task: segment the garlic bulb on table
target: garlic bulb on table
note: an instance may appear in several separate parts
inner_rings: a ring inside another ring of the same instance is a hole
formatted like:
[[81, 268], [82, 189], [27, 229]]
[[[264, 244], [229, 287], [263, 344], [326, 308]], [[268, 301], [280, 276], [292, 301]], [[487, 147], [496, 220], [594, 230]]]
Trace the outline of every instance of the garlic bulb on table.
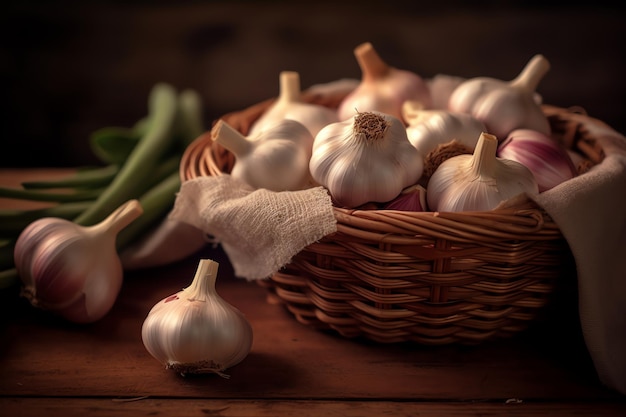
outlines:
[[236, 365], [245, 359], [251, 350], [253, 335], [252, 328], [243, 313], [220, 297], [215, 288], [219, 263], [209, 259], [201, 259], [192, 282], [190, 286], [158, 302], [149, 312], [142, 326], [142, 340], [147, 351], [167, 368], [182, 374], [199, 373], [216, 373], [224, 377], [228, 377], [223, 371]]
[[401, 106], [405, 100], [415, 100], [421, 102], [425, 108], [430, 108], [432, 103], [430, 92], [426, 83], [420, 76], [413, 72], [392, 67], [382, 60], [370, 42], [366, 42], [355, 48], [354, 53], [362, 72], [362, 78], [360, 84], [349, 94], [341, 102], [337, 111], [340, 121], [345, 120], [353, 116], [358, 112], [365, 112], [376, 111], [388, 114], [402, 120]]
[[309, 166], [312, 177], [318, 183], [326, 187], [336, 204], [353, 208], [368, 202], [388, 202], [401, 193], [404, 188], [417, 183], [423, 171], [423, 158], [408, 140], [403, 123], [398, 119], [390, 115], [377, 112], [363, 112], [355, 115], [344, 121], [328, 125], [319, 132], [314, 141], [312, 154]]
[[427, 186], [427, 204], [432, 211], [449, 212], [472, 211], [488, 211], [494, 209], [501, 203], [522, 193], [534, 195], [538, 193], [538, 186], [531, 171], [523, 165], [517, 162], [496, 157], [498, 142], [496, 136], [486, 133], [481, 133], [475, 150], [472, 155], [458, 155], [443, 162], [432, 175]]
[[461, 144], [473, 150], [481, 133], [486, 130], [485, 125], [480, 121], [469, 114], [442, 110], [424, 110], [420, 102], [407, 101], [402, 106], [403, 118], [409, 124], [406, 128], [409, 141], [425, 157], [439, 146], [455, 139]]
[[504, 81], [487, 77], [478, 77], [466, 80], [455, 89], [449, 99], [448, 110], [455, 112], [468, 113], [484, 123], [489, 133], [502, 140], [513, 130], [523, 128], [535, 130], [550, 135], [550, 126], [547, 118], [543, 112], [536, 96], [536, 90], [539, 83], [551, 67], [548, 61], [543, 55], [535, 55], [527, 64], [519, 75], [511, 81]]
[[263, 188], [273, 191], [299, 190], [305, 187], [310, 178], [308, 168], [308, 163], [312, 152], [313, 137], [307, 128], [299, 122], [294, 120], [284, 119], [271, 127], [261, 131], [254, 135], [246, 137], [236, 130], [221, 118], [214, 126], [210, 133], [214, 141], [233, 153], [235, 157], [235, 162], [231, 171], [231, 176], [242, 180], [254, 188]]
[[123, 277], [123, 268], [116, 249], [116, 239], [119, 232], [142, 214], [143, 210], [138, 200], [130, 200], [117, 208], [99, 223], [91, 226], [82, 226], [65, 219], [57, 218], [40, 218], [25, 228], [17, 239], [14, 251], [14, 258], [17, 271], [24, 285], [22, 293], [33, 305], [55, 313], [70, 321], [78, 323], [89, 323], [97, 321], [106, 315], [114, 305], [122, 285]]
[[321, 105], [304, 102], [301, 97], [300, 78], [299, 73], [292, 71], [282, 71], [279, 78], [280, 84], [280, 89], [278, 98], [251, 126], [248, 136], [253, 137], [261, 131], [270, 127], [285, 119], [295, 120], [301, 123], [310, 131], [312, 136], [316, 135], [322, 127], [339, 120], [336, 110]]

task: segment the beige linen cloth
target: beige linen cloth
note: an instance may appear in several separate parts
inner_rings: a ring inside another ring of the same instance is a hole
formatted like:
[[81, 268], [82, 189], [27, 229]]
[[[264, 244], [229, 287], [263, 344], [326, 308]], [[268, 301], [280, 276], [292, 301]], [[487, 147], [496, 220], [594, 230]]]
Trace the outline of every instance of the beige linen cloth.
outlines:
[[604, 160], [587, 172], [537, 196], [534, 200], [547, 211], [557, 224], [569, 244], [575, 259], [578, 273], [579, 315], [584, 338], [598, 374], [604, 384], [626, 395], [626, 138], [599, 121], [588, 122], [581, 119], [603, 148], [606, 156]]
[[214, 177], [200, 177], [183, 183], [169, 218], [191, 224], [212, 236], [215, 242], [220, 243], [228, 256], [236, 275], [250, 280], [266, 278], [287, 264], [293, 256], [309, 245], [336, 230], [336, 221], [333, 214], [331, 199], [325, 188], [316, 187], [300, 191], [273, 192], [263, 189], [254, 190], [241, 181], [225, 174]]

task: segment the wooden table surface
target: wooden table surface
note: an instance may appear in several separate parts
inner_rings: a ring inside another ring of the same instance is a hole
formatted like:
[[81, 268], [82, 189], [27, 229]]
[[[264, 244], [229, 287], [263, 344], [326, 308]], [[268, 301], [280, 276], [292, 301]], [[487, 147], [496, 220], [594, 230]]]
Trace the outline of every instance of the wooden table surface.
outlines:
[[[127, 272], [121, 293], [112, 311], [99, 322], [88, 325], [73, 325], [32, 307], [14, 291], [3, 291], [2, 296], [0, 363], [0, 416], [135, 416], [152, 415], [175, 416], [488, 416], [626, 416], [626, 398], [604, 387], [598, 380], [572, 313], [552, 314], [545, 321], [510, 339], [493, 341], [477, 346], [430, 347], [415, 345], [382, 345], [360, 340], [349, 340], [335, 334], [311, 329], [299, 323], [281, 306], [266, 302], [266, 290], [255, 283], [236, 278], [222, 250], [208, 247], [182, 261], [163, 267]], [[156, 302], [190, 284], [200, 257], [214, 259], [220, 263], [217, 290], [222, 297], [238, 308], [248, 317], [254, 332], [253, 349], [244, 361], [227, 371], [229, 379], [214, 375], [184, 377], [166, 369], [148, 354], [141, 341], [141, 326], [149, 310]], [[28, 177], [61, 174], [63, 170], [0, 170], [0, 185], [13, 185]], [[0, 207], [10, 206], [12, 201], [0, 200]]]

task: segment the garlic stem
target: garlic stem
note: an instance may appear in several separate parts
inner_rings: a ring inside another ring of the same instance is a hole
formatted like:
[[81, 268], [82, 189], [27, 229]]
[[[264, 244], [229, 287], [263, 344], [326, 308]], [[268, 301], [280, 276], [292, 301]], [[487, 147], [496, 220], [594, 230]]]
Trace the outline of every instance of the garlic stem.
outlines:
[[95, 233], [105, 233], [116, 237], [121, 231], [143, 213], [143, 209], [138, 200], [134, 199], [128, 201], [120, 206], [116, 209], [100, 223], [89, 227], [89, 230]]
[[369, 82], [386, 76], [390, 70], [390, 66], [384, 61], [380, 57], [369, 41], [358, 46], [354, 49], [354, 53], [362, 73], [362, 80]]
[[473, 154], [472, 162], [470, 168], [470, 172], [474, 178], [478, 179], [481, 177], [493, 178], [495, 176], [497, 168], [497, 163], [496, 154], [498, 143], [496, 136], [483, 132], [480, 137]]
[[429, 115], [435, 114], [440, 110], [426, 110], [424, 105], [422, 102], [415, 100], [407, 100], [402, 103], [401, 114], [403, 119], [408, 125], [417, 124], [421, 123], [428, 119]]
[[209, 294], [213, 294], [215, 291], [215, 286], [219, 264], [219, 263], [209, 259], [201, 259], [192, 282], [184, 291], [190, 301], [205, 301], [209, 299]]
[[548, 71], [549, 71], [550, 67], [549, 61], [541, 54], [537, 54], [529, 61], [517, 77], [510, 82], [510, 87], [519, 88], [534, 92], [537, 88], [540, 82]]
[[300, 79], [298, 73], [293, 71], [284, 71], [280, 73], [279, 84], [280, 82], [280, 88], [278, 100], [283, 103], [291, 103], [300, 102], [301, 90]]
[[213, 141], [223, 146], [233, 153], [237, 157], [243, 156], [251, 152], [253, 146], [247, 138], [231, 126], [220, 119], [216, 123], [211, 132], [211, 136]]

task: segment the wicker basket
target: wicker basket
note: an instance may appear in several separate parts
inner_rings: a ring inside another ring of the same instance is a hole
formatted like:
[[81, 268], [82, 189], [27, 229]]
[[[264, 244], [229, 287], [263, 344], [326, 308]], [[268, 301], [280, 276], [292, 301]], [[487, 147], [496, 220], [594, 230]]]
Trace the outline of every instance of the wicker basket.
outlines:
[[[558, 227], [543, 210], [530, 201], [523, 201], [511, 208], [486, 212], [441, 213], [333, 208], [338, 231], [303, 249], [288, 266], [260, 284], [268, 289], [268, 302], [284, 304], [299, 322], [320, 329], [331, 329], [348, 338], [360, 337], [381, 343], [412, 342], [430, 345], [457, 343], [472, 344], [517, 333], [539, 318], [562, 280], [570, 284], [576, 283], [576, 275], [571, 253]], [[204, 134], [188, 147], [181, 164], [181, 176], [183, 180], [229, 172], [234, 162], [233, 155], [211, 141], [210, 134]], [[581, 124], [568, 119], [571, 110], [545, 106], [556, 139], [583, 155], [583, 168], [602, 161], [603, 153]], [[241, 111], [228, 114], [222, 118], [246, 135], [251, 124], [273, 101], [268, 100]], [[341, 96], [307, 94], [307, 101], [332, 107], [338, 105]]]

